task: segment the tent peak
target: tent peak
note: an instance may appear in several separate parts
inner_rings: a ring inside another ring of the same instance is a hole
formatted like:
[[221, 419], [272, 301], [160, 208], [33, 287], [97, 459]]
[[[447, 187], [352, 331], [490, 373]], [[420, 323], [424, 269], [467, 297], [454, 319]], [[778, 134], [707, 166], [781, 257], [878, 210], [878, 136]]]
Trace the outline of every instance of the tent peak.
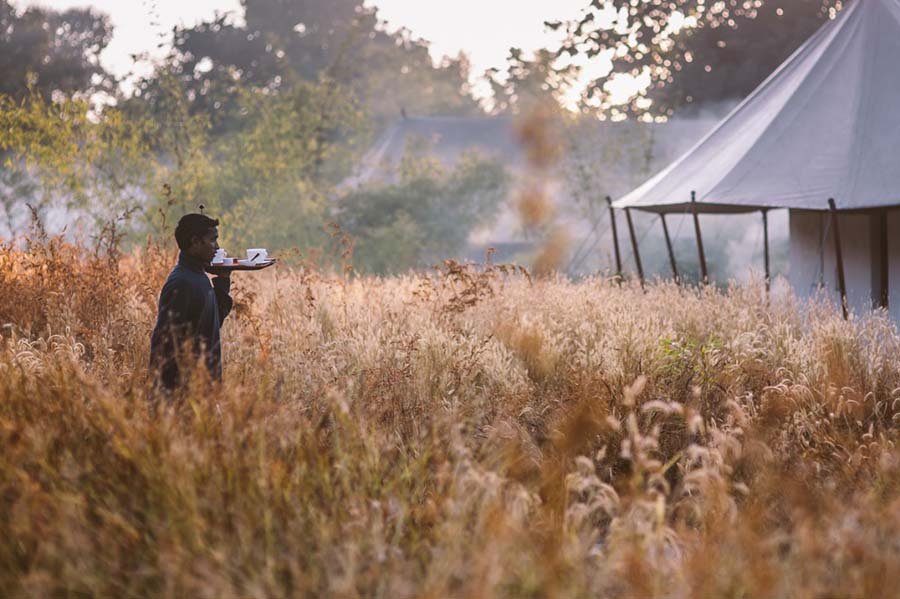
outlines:
[[839, 198], [842, 211], [900, 205], [900, 171], [893, 162], [900, 139], [900, 71], [900, 0], [854, 0], [817, 32], [703, 139], [671, 165], [617, 202], [616, 206], [663, 212], [681, 212], [689, 201], [691, 191], [695, 191], [699, 210], [706, 212], [738, 212], [770, 208], [827, 209], [827, 197]]

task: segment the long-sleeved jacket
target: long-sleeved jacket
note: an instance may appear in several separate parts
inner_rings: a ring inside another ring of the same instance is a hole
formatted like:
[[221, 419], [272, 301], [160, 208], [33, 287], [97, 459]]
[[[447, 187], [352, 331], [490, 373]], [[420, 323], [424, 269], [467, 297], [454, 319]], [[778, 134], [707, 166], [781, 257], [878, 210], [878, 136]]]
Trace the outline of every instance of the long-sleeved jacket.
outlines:
[[151, 336], [151, 368], [159, 372], [161, 385], [170, 391], [180, 384], [179, 360], [197, 360], [202, 358], [212, 378], [216, 380], [221, 380], [221, 361], [220, 328], [222, 322], [231, 310], [233, 303], [229, 294], [230, 278], [216, 277], [211, 283], [201, 262], [181, 252], [176, 266], [167, 279], [160, 294], [157, 321]]

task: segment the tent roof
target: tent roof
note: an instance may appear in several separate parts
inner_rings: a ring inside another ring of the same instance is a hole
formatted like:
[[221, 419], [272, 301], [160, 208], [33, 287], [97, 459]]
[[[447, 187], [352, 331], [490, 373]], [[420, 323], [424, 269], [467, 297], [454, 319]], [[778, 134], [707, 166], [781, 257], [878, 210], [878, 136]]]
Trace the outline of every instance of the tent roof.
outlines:
[[507, 117], [465, 117], [444, 116], [440, 117], [403, 117], [388, 127], [362, 159], [353, 176], [343, 183], [346, 187], [357, 187], [377, 180], [392, 179], [392, 170], [401, 162], [411, 143], [424, 142], [426, 152], [446, 166], [453, 166], [465, 152], [473, 151], [485, 156], [499, 159], [507, 163], [516, 164], [524, 162], [524, 153], [516, 138], [513, 120]]
[[706, 212], [740, 212], [763, 208], [827, 209], [827, 198], [834, 197], [840, 210], [854, 210], [900, 205], [900, 9], [900, 0], [854, 0], [833, 20], [822, 27], [708, 135], [674, 163], [614, 204], [659, 212], [678, 212], [690, 208], [691, 191], [696, 191], [697, 209]]

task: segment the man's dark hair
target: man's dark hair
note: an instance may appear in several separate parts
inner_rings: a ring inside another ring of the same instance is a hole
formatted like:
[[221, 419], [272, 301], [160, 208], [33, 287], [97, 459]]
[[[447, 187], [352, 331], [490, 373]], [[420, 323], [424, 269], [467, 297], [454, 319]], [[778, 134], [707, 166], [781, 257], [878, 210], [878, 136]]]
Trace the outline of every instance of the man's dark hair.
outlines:
[[219, 221], [202, 214], [196, 213], [191, 213], [183, 216], [179, 221], [175, 230], [175, 236], [178, 247], [182, 250], [188, 250], [194, 237], [203, 237], [210, 229], [219, 226]]

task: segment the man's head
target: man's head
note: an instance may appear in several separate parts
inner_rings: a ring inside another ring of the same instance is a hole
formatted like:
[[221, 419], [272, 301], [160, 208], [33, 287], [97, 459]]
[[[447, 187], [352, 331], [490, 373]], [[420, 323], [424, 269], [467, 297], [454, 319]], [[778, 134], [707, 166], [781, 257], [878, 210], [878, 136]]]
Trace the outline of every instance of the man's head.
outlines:
[[210, 218], [202, 214], [192, 213], [184, 216], [180, 219], [175, 231], [175, 236], [179, 249], [184, 253], [206, 263], [211, 262], [218, 247], [218, 220]]

